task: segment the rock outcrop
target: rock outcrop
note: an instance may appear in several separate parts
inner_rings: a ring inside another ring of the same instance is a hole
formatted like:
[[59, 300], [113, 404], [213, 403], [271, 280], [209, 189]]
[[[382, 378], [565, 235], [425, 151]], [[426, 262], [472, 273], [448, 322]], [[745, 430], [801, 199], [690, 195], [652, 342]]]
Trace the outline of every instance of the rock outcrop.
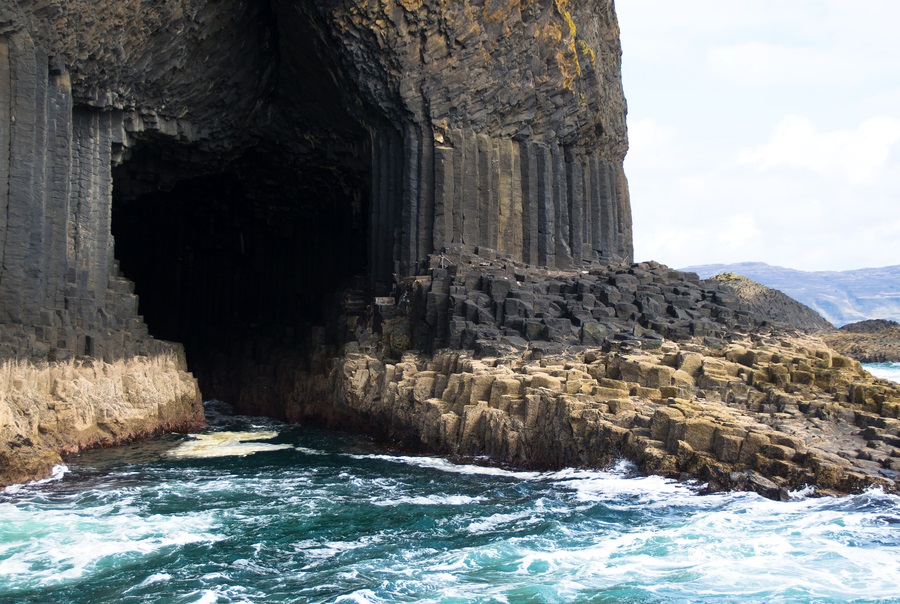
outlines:
[[[627, 145], [618, 30], [612, 1], [458, 2], [387, 0], [379, 3], [210, 0], [117, 1], [15, 0], [0, 5], [0, 358], [34, 367], [86, 358], [109, 365], [172, 354], [173, 348], [152, 336], [184, 342], [201, 383], [235, 368], [222, 365], [222, 349], [267, 347], [272, 341], [296, 351], [314, 347], [332, 295], [357, 279], [381, 294], [391, 289], [394, 278], [420, 273], [429, 254], [446, 246], [489, 246], [521, 262], [556, 268], [631, 260], [631, 209], [622, 165]], [[180, 419], [160, 420], [160, 426], [193, 422], [188, 412]]]
[[534, 350], [475, 360], [469, 353], [446, 351], [430, 356], [407, 354], [396, 363], [353, 352], [333, 361], [326, 373], [297, 373], [290, 382], [295, 402], [285, 410], [292, 421], [327, 418], [338, 426], [352, 425], [410, 449], [469, 456], [485, 456], [520, 467], [549, 469], [567, 466], [604, 467], [623, 457], [634, 460], [643, 471], [674, 477], [692, 476], [707, 482], [709, 490], [747, 489], [775, 498], [787, 498], [787, 491], [815, 485], [820, 494], [856, 492], [875, 485], [896, 492], [900, 467], [900, 388], [883, 381], [874, 385], [856, 361], [836, 355], [816, 341], [757, 340], [731, 344], [718, 352], [693, 344], [679, 345], [669, 342], [652, 351], [576, 352], [534, 358]]
[[226, 396], [244, 411], [377, 433], [405, 447], [492, 458], [524, 466], [602, 465], [624, 455], [649, 472], [700, 477], [712, 488], [750, 488], [780, 498], [787, 489], [813, 483], [824, 492], [850, 492], [875, 484], [893, 491], [898, 447], [897, 388], [869, 378], [856, 363], [789, 332], [727, 286], [652, 263], [632, 265], [631, 211], [623, 164], [627, 143], [618, 31], [612, 0], [444, 1], [426, 0], [259, 2], [195, 0], [125, 1], [13, 0], [0, 8], [0, 483], [37, 477], [65, 452], [202, 423], [198, 389], [173, 341], [181, 342], [207, 396]]
[[735, 294], [745, 302], [756, 315], [772, 321], [785, 323], [796, 329], [808, 332], [821, 332], [833, 330], [833, 326], [814, 310], [790, 297], [781, 291], [770, 288], [737, 274], [731, 273], [720, 273], [713, 278], [726, 285], [733, 290]]
[[171, 353], [150, 358], [138, 357], [108, 363], [97, 359], [37, 364], [19, 361], [5, 361], [0, 367], [0, 485], [22, 482], [47, 475], [55, 464], [61, 463], [60, 455], [95, 446], [120, 444], [133, 439], [167, 432], [195, 430], [205, 425], [199, 389], [193, 377], [185, 371], [183, 360]]
[[900, 362], [900, 324], [894, 321], [882, 320], [867, 320], [846, 325], [837, 330], [822, 334], [823, 340], [832, 348], [846, 355], [865, 363]]
[[837, 327], [869, 318], [900, 320], [900, 265], [841, 271], [804, 271], [756, 262], [746, 262], [727, 265], [722, 264], [687, 267], [683, 270], [695, 272], [704, 278], [725, 272], [735, 273], [782, 292], [810, 307]]
[[[373, 306], [356, 304], [353, 295], [343, 297], [343, 349], [294, 360], [282, 349], [244, 355], [244, 374], [221, 377], [235, 380], [239, 409], [368, 433], [406, 449], [490, 458], [517, 466], [545, 469], [573, 466], [602, 467], [622, 457], [634, 460], [646, 472], [703, 479], [711, 490], [748, 489], [780, 499], [790, 490], [814, 485], [820, 493], [856, 492], [875, 485], [894, 492], [900, 463], [900, 387], [869, 376], [856, 361], [830, 350], [820, 339], [756, 314], [726, 285], [652, 263], [569, 272], [532, 269], [484, 250], [482, 256], [449, 253], [433, 259], [432, 273], [400, 282], [393, 296], [377, 298]], [[253, 384], [275, 384], [264, 391]]]

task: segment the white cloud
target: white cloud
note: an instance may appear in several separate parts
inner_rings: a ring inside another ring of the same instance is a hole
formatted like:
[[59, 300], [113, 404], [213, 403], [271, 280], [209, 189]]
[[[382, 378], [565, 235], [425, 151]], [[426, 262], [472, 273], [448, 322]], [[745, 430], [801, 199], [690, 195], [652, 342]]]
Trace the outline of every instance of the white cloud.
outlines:
[[853, 184], [872, 184], [875, 176], [886, 164], [893, 146], [900, 142], [900, 120], [887, 117], [877, 117], [866, 120], [854, 130], [841, 130], [821, 133], [809, 119], [799, 116], [788, 116], [777, 124], [769, 141], [762, 146], [741, 151], [738, 156], [738, 163], [764, 170], [779, 168], [808, 170], [826, 177], [843, 177]]
[[810, 270], [835, 270], [900, 263], [900, 44], [896, 43], [896, 24], [900, 19], [900, 1], [879, 0], [851, 3], [841, 0], [680, 0], [631, 0], [617, 3], [623, 40], [623, 78], [631, 109], [629, 120], [631, 147], [626, 163], [632, 195], [636, 254], [639, 259], [655, 259], [673, 266], [755, 260]]

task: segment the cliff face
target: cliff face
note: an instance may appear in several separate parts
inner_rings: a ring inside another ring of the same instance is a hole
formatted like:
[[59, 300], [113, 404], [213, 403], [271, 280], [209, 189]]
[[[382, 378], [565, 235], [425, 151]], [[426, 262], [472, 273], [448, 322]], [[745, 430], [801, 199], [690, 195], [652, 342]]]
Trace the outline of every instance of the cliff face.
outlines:
[[[389, 284], [393, 274], [415, 274], [430, 251], [456, 246], [496, 248], [512, 259], [549, 267], [580, 267], [583, 261], [627, 262], [632, 255], [630, 206], [622, 164], [627, 145], [617, 25], [612, 2], [599, 0], [571, 5], [563, 0], [539, 2], [272, 2], [262, 3], [185, 1], [100, 3], [20, 0], [0, 10], [0, 122], [9, 126], [0, 131], [0, 216], [0, 320], [5, 327], [25, 327], [5, 353], [23, 354], [37, 343], [60, 353], [127, 353], [129, 342], [108, 343], [104, 331], [140, 332], [129, 284], [121, 282], [115, 257], [144, 296], [167, 288], [195, 300], [202, 291], [223, 291], [223, 316], [254, 324], [288, 306], [305, 306], [302, 322], [316, 315], [325, 298], [282, 287], [284, 282], [316, 282], [333, 291], [351, 275], [367, 274], [370, 284]], [[185, 316], [213, 312], [187, 303], [159, 311], [163, 335], [177, 339]], [[153, 270], [139, 257], [157, 253], [172, 265]], [[172, 231], [189, 230], [210, 238], [205, 248]], [[243, 299], [239, 289], [267, 290], [263, 301]], [[65, 334], [32, 333], [35, 326], [67, 330]], [[222, 271], [202, 256], [218, 253]], [[275, 323], [296, 325], [297, 319], [279, 315]]]
[[[110, 363], [144, 357], [164, 359], [175, 350], [162, 339], [184, 342], [201, 383], [277, 346], [301, 350], [321, 343], [319, 327], [333, 313], [332, 294], [351, 284], [371, 294], [388, 292], [394, 278], [417, 274], [434, 250], [496, 249], [512, 259], [533, 265], [580, 269], [585, 262], [617, 263], [631, 260], [631, 217], [623, 161], [627, 145], [617, 25], [612, 0], [479, 1], [341, 0], [244, 2], [240, 0], [85, 1], [77, 0], [14, 0], [0, 8], [0, 356], [42, 366], [84, 356]], [[173, 422], [192, 421], [196, 409]]]

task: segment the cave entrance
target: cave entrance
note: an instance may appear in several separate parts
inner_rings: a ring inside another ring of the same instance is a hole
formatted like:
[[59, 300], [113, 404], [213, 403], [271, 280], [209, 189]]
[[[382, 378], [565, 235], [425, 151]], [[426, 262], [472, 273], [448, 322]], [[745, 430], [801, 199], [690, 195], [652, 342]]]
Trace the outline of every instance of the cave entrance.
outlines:
[[238, 403], [255, 384], [254, 401], [240, 406], [243, 410], [279, 416], [277, 400], [265, 401], [265, 391], [274, 388], [274, 365], [290, 351], [303, 354], [315, 334], [319, 345], [337, 293], [348, 287], [362, 287], [367, 270], [368, 150], [365, 143], [354, 143], [339, 153], [332, 149], [310, 156], [274, 145], [252, 147], [232, 159], [199, 152], [193, 147], [169, 141], [150, 141], [137, 145], [129, 159], [113, 170], [113, 231], [116, 257], [125, 276], [134, 281], [141, 311], [153, 337], [182, 343], [205, 398], [218, 398]]

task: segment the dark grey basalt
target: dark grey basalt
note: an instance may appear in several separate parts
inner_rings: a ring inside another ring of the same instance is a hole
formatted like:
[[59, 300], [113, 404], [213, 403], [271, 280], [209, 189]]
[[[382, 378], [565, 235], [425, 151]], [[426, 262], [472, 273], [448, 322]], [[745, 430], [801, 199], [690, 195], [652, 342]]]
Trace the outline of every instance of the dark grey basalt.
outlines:
[[[62, 1], [13, 0], [0, 7], [0, 315], [2, 357], [67, 358], [80, 354], [112, 359], [164, 350], [154, 337], [184, 342], [202, 382], [219, 349], [241, 343], [247, 349], [275, 342], [305, 347], [332, 312], [331, 294], [349, 286], [386, 294], [396, 279], [421, 273], [431, 253], [450, 247], [486, 247], [526, 264], [562, 269], [632, 260], [630, 202], [622, 165], [627, 145], [617, 22], [611, 0], [496, 4], [393, 1], [361, 4], [347, 0], [243, 2], [206, 0], [73, 3]], [[587, 318], [582, 310], [572, 335]], [[435, 298], [433, 313], [446, 312]], [[446, 327], [445, 340], [460, 335]], [[519, 326], [498, 326], [521, 335]]]

